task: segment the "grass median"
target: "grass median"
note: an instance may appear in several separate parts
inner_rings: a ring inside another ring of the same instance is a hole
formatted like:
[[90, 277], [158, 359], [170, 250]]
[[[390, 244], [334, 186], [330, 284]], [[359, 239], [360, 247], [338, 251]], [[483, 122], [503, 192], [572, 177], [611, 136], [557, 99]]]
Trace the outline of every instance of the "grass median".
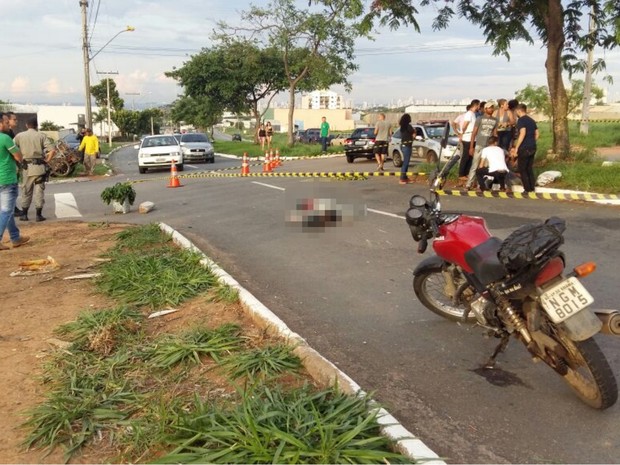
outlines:
[[[317, 386], [289, 344], [245, 324], [236, 291], [221, 283], [200, 263], [201, 255], [178, 248], [156, 225], [130, 227], [118, 235], [116, 245], [105, 254], [96, 289], [117, 304], [97, 311], [83, 310], [75, 320], [59, 326], [54, 332], [70, 345], [55, 352], [45, 363], [42, 378], [46, 399], [28, 412], [26, 447], [48, 449], [65, 447], [67, 460], [90, 450], [86, 458], [90, 463], [400, 463], [411, 461], [393, 451], [393, 444], [379, 432], [376, 407], [369, 397], [347, 396], [334, 387]], [[163, 320], [146, 316], [172, 307], [180, 311]], [[174, 323], [181, 313], [193, 312], [191, 324]], [[217, 305], [221, 313], [210, 313], [209, 305]]]

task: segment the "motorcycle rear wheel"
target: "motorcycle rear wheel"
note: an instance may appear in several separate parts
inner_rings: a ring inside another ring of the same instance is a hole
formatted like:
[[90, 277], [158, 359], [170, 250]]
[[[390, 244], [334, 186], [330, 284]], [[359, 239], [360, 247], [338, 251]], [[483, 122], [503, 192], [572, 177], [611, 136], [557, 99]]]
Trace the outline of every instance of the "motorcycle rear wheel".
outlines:
[[451, 321], [473, 323], [477, 320], [474, 315], [470, 313], [465, 321], [463, 317], [468, 307], [468, 305], [465, 298], [474, 296], [474, 291], [467, 283], [460, 271], [455, 266], [450, 266], [445, 269], [439, 268], [426, 270], [419, 273], [414, 276], [413, 283], [414, 292], [422, 304], [430, 310], [438, 315]]
[[[605, 356], [593, 338], [578, 342], [570, 340], [567, 335], [557, 329], [550, 331], [546, 331], [550, 337], [559, 343], [567, 354], [558, 354], [554, 352], [550, 355], [558, 357], [555, 364], [548, 364], [562, 376], [564, 380], [584, 403], [593, 408], [603, 410], [608, 408], [616, 403], [618, 396], [617, 384], [612, 370]], [[560, 373], [564, 367], [566, 371], [565, 374]], [[565, 367], [557, 365], [565, 363]]]

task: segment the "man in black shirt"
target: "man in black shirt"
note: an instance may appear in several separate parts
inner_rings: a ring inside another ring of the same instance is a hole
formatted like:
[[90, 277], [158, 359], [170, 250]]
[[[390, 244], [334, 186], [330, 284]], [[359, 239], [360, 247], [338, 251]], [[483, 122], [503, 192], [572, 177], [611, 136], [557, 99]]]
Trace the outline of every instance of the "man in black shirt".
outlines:
[[518, 104], [516, 108], [518, 119], [516, 124], [517, 138], [511, 151], [511, 158], [517, 157], [517, 163], [519, 172], [525, 193], [535, 192], [535, 177], [533, 169], [535, 155], [537, 148], [536, 144], [539, 137], [539, 131], [536, 123], [532, 118], [527, 115], [527, 106], [524, 104]]

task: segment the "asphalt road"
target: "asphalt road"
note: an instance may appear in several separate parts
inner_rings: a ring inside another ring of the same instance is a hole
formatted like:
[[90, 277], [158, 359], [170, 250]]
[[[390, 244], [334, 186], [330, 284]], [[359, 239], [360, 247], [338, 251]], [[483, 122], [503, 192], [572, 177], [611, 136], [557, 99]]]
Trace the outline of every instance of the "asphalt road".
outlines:
[[[620, 456], [620, 406], [600, 412], [583, 405], [557, 375], [543, 364], [533, 364], [525, 349], [514, 340], [500, 359], [495, 379], [488, 379], [475, 372], [492, 352], [497, 341], [485, 338], [482, 330], [447, 322], [424, 308], [415, 298], [412, 288], [412, 269], [431, 252], [419, 257], [403, 218], [411, 194], [427, 191], [422, 185], [399, 186], [396, 178], [375, 178], [364, 181], [336, 181], [301, 178], [212, 178], [182, 179], [183, 188], [166, 189], [168, 171], [138, 175], [135, 150], [127, 147], [112, 157], [113, 161], [124, 174], [107, 181], [47, 186], [46, 194], [51, 205], [54, 193], [73, 192], [83, 219], [137, 222], [164, 221], [191, 239], [305, 339], [386, 406], [391, 413], [449, 463], [614, 463]], [[556, 201], [445, 197], [443, 211], [457, 211], [484, 216], [492, 233], [502, 238], [523, 223], [556, 215], [567, 219], [565, 252], [570, 266], [592, 259], [598, 264], [598, 271], [584, 281], [600, 308], [617, 308], [620, 237], [620, 208]], [[296, 200], [308, 196], [336, 199], [367, 211], [348, 225], [319, 232], [304, 232], [285, 223], [286, 213]], [[136, 184], [137, 202], [154, 201], [157, 209], [147, 215], [113, 216], [97, 197], [105, 185], [127, 178], [147, 181]], [[333, 171], [374, 169], [374, 163], [361, 160], [349, 166], [343, 158], [287, 162], [279, 171]], [[620, 378], [620, 339], [601, 335], [597, 340]], [[240, 166], [238, 161], [217, 157], [214, 165], [186, 165], [186, 172]]]

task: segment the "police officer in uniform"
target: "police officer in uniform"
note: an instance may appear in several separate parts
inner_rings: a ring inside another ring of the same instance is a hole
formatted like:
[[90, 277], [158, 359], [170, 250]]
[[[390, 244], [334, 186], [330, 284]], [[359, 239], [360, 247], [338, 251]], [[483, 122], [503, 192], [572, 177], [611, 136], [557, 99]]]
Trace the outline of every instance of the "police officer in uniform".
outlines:
[[14, 141], [23, 156], [23, 169], [24, 167], [22, 186], [22, 212], [21, 221], [28, 221], [28, 210], [32, 202], [33, 196], [36, 210], [36, 222], [43, 221], [47, 218], [42, 217], [42, 210], [44, 203], [44, 197], [45, 183], [47, 179], [46, 164], [54, 156], [55, 150], [53, 141], [38, 131], [38, 123], [36, 118], [32, 118], [26, 122], [27, 130], [16, 135]]

